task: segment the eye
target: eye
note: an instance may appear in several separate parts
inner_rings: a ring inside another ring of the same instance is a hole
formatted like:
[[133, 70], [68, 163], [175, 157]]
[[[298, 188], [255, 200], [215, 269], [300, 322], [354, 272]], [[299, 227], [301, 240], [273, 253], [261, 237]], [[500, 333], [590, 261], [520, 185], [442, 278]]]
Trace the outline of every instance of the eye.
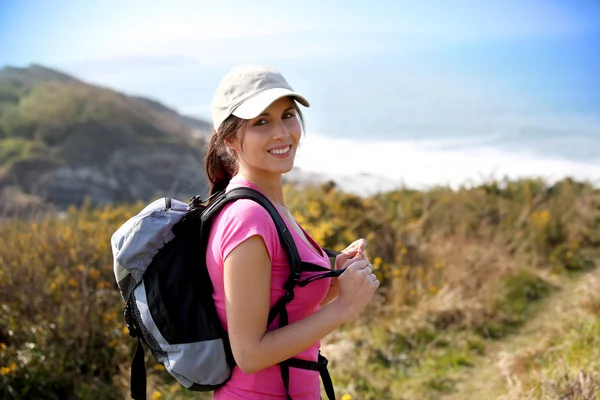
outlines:
[[283, 115], [283, 119], [295, 118], [294, 117], [296, 116], [296, 112], [292, 110], [288, 111], [286, 111]]
[[262, 118], [258, 120], [252, 125], [257, 126], [261, 126], [266, 124], [269, 122], [266, 119]]

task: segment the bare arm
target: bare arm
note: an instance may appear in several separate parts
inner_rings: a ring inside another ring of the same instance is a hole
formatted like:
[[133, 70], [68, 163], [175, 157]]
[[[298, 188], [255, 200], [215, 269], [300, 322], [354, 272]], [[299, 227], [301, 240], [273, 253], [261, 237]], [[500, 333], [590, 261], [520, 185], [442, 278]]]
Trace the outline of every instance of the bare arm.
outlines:
[[354, 294], [334, 301], [317, 312], [300, 321], [272, 331], [266, 331], [269, 310], [271, 265], [263, 239], [256, 235], [244, 241], [233, 250], [225, 260], [224, 275], [227, 321], [232, 350], [238, 366], [246, 373], [252, 373], [276, 364], [294, 356], [325, 336], [356, 315], [368, 303], [379, 283], [374, 284], [367, 276], [371, 272], [370, 268], [358, 269], [359, 264], [350, 274], [344, 273], [347, 288], [346, 292]]
[[331, 283], [325, 298], [323, 300], [320, 304], [321, 308], [337, 298], [339, 292], [339, 288], [337, 284], [337, 278], [331, 278]]

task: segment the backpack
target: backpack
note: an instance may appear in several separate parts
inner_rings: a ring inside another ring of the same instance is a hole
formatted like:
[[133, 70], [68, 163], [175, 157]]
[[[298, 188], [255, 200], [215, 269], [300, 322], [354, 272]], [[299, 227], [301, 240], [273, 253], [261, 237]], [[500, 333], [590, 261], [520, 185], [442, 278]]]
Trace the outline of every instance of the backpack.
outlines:
[[[212, 296], [213, 290], [205, 259], [210, 229], [214, 218], [224, 206], [238, 199], [252, 199], [267, 210], [275, 223], [278, 235], [289, 260], [291, 274], [284, 285], [285, 295], [270, 309], [267, 327], [279, 316], [279, 327], [289, 324], [286, 305], [293, 300], [295, 285], [304, 286], [317, 279], [339, 276], [345, 270], [334, 270], [301, 261], [296, 245], [283, 219], [270, 201], [262, 193], [247, 187], [239, 187], [226, 192], [221, 190], [204, 201], [198, 196], [192, 198], [188, 204], [167, 197], [156, 200], [148, 205], [137, 215], [126, 221], [110, 238], [114, 259], [114, 275], [125, 303], [124, 312], [125, 320], [130, 336], [137, 339], [137, 346], [131, 365], [131, 398], [146, 399], [146, 375], [144, 361], [144, 345], [149, 348], [155, 359], [185, 388], [195, 391], [214, 391], [228, 382], [235, 363], [226, 332], [221, 325]], [[289, 367], [319, 371], [329, 400], [335, 399], [333, 385], [327, 369], [327, 359], [320, 354], [316, 362], [291, 358], [279, 364], [288, 400], [292, 400], [289, 394]], [[302, 271], [322, 273], [300, 281]], [[329, 257], [336, 257], [340, 252], [323, 249]]]

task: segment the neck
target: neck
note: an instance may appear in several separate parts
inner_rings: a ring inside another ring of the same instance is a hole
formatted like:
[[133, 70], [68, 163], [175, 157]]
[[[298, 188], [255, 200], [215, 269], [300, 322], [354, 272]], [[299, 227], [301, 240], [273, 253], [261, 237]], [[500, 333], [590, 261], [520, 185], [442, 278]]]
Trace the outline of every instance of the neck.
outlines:
[[240, 170], [238, 174], [239, 175], [253, 184], [272, 202], [276, 205], [280, 206], [284, 206], [282, 174], [272, 174], [268, 175], [254, 173], [251, 171]]

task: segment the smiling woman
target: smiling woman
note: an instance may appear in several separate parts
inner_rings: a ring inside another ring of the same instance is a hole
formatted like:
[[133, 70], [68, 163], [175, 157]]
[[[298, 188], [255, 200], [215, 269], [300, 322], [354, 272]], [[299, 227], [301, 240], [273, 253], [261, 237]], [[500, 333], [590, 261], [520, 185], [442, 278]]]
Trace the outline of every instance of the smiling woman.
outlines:
[[[293, 288], [293, 300], [287, 304], [287, 323], [281, 315], [269, 321], [270, 310], [288, 293], [284, 288], [291, 271], [286, 251], [280, 242], [275, 224], [266, 209], [249, 199], [241, 199], [227, 205], [214, 219], [208, 241], [206, 263], [214, 288], [213, 297], [222, 326], [228, 334], [235, 363], [230, 380], [214, 393], [214, 398], [222, 400], [237, 399], [320, 399], [319, 362], [324, 359], [319, 354], [320, 339], [346, 322], [355, 318], [371, 299], [379, 285], [365, 254], [366, 241], [358, 239], [336, 257], [335, 269], [347, 268], [338, 278], [316, 279], [307, 285]], [[278, 210], [291, 234], [303, 262], [331, 269], [328, 256], [308, 233], [302, 229], [284, 204], [282, 176], [293, 168], [296, 151], [304, 126], [299, 104], [308, 107], [310, 102], [294, 91], [282, 75], [270, 67], [254, 64], [246, 64], [234, 68], [222, 79], [213, 99], [212, 110], [214, 127], [207, 151], [205, 162], [206, 173], [211, 183], [211, 194], [243, 186], [252, 188], [264, 194]]]

